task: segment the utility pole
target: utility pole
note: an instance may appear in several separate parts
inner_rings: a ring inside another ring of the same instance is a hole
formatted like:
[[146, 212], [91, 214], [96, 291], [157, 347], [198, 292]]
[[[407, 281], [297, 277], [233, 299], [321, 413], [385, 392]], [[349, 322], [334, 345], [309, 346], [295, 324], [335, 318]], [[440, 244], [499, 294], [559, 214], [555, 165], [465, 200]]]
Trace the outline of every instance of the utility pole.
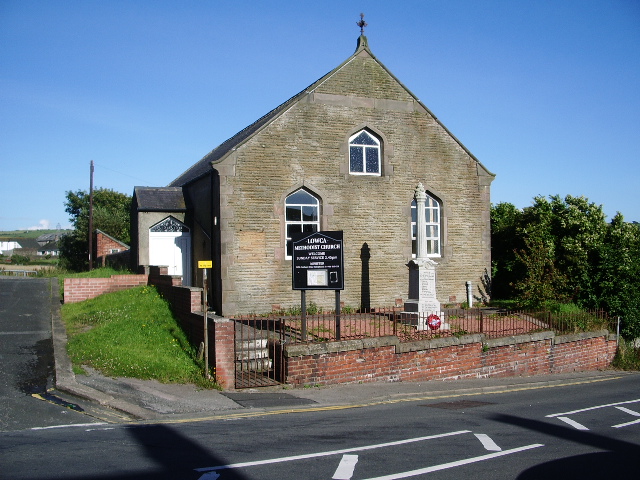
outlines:
[[89, 233], [88, 231], [89, 237], [89, 255], [88, 253], [89, 270], [92, 270], [93, 266], [93, 255], [92, 257], [93, 249], [93, 191], [94, 162], [91, 159], [90, 166], [90, 183], [89, 206]]

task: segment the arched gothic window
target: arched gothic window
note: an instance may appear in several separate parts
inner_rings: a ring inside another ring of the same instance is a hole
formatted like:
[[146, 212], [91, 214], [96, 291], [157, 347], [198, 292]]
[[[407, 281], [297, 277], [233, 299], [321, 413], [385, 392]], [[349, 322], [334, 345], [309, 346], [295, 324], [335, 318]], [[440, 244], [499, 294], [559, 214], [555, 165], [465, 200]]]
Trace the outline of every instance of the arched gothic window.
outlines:
[[292, 245], [291, 238], [293, 233], [310, 232], [310, 233], [320, 231], [320, 203], [319, 199], [304, 189], [299, 189], [287, 196], [285, 202], [286, 253], [287, 260], [292, 257]]
[[379, 139], [374, 136], [367, 130], [362, 130], [349, 138], [349, 164], [350, 174], [357, 175], [372, 175], [381, 176], [381, 143]]
[[[426, 227], [427, 255], [430, 257], [437, 257], [441, 256], [441, 210], [440, 203], [434, 198], [427, 194], [425, 208]], [[411, 204], [411, 210], [412, 246], [412, 254], [414, 258], [417, 253], [417, 213], [416, 200], [414, 199]]]

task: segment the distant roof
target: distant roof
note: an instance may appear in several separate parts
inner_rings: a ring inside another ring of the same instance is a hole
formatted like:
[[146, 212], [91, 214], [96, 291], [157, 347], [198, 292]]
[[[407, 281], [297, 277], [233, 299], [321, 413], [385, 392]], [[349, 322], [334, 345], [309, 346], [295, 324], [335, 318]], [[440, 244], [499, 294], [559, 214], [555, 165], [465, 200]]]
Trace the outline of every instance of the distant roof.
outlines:
[[27, 249], [35, 249], [37, 250], [40, 246], [41, 245], [37, 243], [36, 239], [30, 238], [14, 238], [16, 239], [12, 239], [16, 241], [20, 244], [20, 248]]
[[138, 211], [153, 211], [176, 212], [186, 211], [186, 205], [181, 187], [134, 187], [134, 196], [136, 200], [136, 207]]
[[54, 251], [55, 251], [59, 250], [59, 246], [57, 241], [51, 241], [44, 245], [38, 249], [39, 252]]
[[41, 235], [35, 239], [39, 242], [46, 241], [54, 241], [61, 237], [63, 235], [60, 233], [48, 233], [46, 234]]

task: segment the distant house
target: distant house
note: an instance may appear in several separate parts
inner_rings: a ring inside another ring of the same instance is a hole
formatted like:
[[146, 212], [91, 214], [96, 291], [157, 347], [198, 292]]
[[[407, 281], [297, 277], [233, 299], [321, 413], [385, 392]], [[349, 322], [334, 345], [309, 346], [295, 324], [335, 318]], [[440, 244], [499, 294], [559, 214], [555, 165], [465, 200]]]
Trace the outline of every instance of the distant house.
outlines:
[[[95, 253], [94, 257], [97, 264], [104, 266], [108, 263], [117, 263], [119, 265], [127, 265], [128, 261], [128, 251], [130, 250], [130, 246], [96, 228], [95, 235]], [[127, 252], [125, 260], [115, 260], [115, 258], [122, 259], [124, 252]]]
[[38, 255], [38, 250], [40, 247], [36, 239], [30, 238], [21, 238], [16, 240], [20, 243], [20, 247], [14, 249], [13, 254], [17, 254], [27, 256], [34, 256]]
[[15, 240], [9, 240], [7, 241], [0, 241], [0, 254], [7, 255], [5, 256], [10, 256], [13, 254], [13, 250], [17, 248], [21, 248], [21, 246], [19, 242]]
[[40, 246], [44, 246], [51, 242], [58, 242], [66, 233], [57, 232], [55, 233], [49, 233], [41, 235], [37, 237], [36, 241]]
[[37, 254], [39, 256], [58, 256], [60, 252], [59, 246], [57, 241], [52, 241], [47, 243], [43, 246], [38, 249]]

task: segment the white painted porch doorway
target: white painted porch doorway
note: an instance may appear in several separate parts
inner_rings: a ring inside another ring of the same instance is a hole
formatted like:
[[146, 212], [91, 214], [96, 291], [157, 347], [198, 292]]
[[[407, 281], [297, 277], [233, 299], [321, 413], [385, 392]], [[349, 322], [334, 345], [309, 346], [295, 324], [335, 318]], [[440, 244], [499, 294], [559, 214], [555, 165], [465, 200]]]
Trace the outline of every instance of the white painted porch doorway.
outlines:
[[191, 242], [189, 228], [174, 218], [170, 216], [150, 228], [149, 233], [149, 261], [150, 265], [161, 266], [168, 266], [168, 275], [181, 275], [183, 279], [182, 285], [190, 286], [191, 274]]

